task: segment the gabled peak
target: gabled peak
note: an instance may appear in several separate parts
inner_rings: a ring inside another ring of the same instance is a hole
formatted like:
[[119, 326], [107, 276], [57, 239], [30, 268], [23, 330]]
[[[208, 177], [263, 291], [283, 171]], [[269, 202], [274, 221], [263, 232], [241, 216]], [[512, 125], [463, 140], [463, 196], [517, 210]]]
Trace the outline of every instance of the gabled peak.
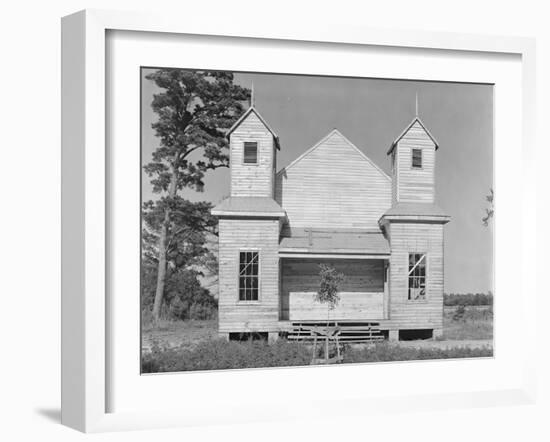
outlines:
[[226, 135], [228, 139], [232, 132], [234, 132], [241, 124], [244, 121], [252, 114], [254, 114], [271, 134], [273, 136], [275, 145], [279, 151], [280, 147], [279, 139], [277, 135], [271, 128], [264, 119], [259, 112], [254, 106], [250, 106], [246, 112], [237, 120], [229, 130]]
[[334, 128], [324, 137], [313, 146], [285, 167], [278, 172], [278, 176], [284, 173], [293, 167], [317, 149], [332, 141], [336, 141], [335, 145], [331, 143], [331, 148], [336, 149], [351, 149], [356, 152], [359, 156], [373, 167], [387, 180], [391, 180], [391, 178], [356, 146], [336, 128]]
[[398, 143], [411, 129], [415, 127], [419, 127], [425, 132], [435, 145], [436, 151], [439, 147], [438, 143], [436, 140], [417, 115], [412, 121], [405, 129], [393, 142], [390, 148], [387, 153], [389, 155], [392, 153], [395, 147]]

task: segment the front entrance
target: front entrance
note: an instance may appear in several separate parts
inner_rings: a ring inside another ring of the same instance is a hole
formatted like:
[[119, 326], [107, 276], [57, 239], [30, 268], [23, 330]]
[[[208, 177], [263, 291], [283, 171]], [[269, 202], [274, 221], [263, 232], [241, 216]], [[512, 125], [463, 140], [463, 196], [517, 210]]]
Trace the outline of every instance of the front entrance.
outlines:
[[[356, 321], [379, 320], [384, 318], [385, 288], [385, 259], [353, 259], [281, 258], [281, 267], [280, 316], [281, 320], [300, 321], [326, 321], [329, 314], [331, 320]], [[329, 264], [345, 275], [340, 292], [340, 303], [327, 315], [327, 306], [316, 302], [314, 298], [319, 286], [319, 264]]]

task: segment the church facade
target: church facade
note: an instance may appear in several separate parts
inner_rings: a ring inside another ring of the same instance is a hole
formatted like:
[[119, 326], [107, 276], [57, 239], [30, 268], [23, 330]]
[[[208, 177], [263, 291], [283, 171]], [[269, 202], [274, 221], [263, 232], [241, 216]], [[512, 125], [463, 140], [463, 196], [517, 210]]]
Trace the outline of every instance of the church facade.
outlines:
[[[365, 334], [365, 330], [391, 340], [405, 339], [409, 336], [436, 337], [442, 334], [444, 270], [444, 226], [450, 219], [435, 203], [435, 172], [438, 143], [417, 116], [387, 149], [392, 171], [390, 177], [341, 133], [336, 128], [289, 165], [277, 171], [277, 153], [281, 148], [278, 137], [255, 107], [250, 107], [228, 132], [230, 148], [230, 196], [211, 210], [219, 222], [219, 334], [230, 339], [253, 333], [275, 339], [281, 335], [296, 336], [302, 326], [330, 321]], [[319, 286], [319, 264], [330, 264], [344, 275], [339, 294], [341, 299], [332, 311], [314, 299]]]

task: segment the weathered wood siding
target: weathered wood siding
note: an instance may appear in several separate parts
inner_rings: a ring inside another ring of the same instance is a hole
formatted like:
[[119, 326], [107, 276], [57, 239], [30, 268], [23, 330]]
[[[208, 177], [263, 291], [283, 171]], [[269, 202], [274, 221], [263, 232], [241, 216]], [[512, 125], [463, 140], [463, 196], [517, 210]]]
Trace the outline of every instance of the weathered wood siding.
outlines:
[[391, 180], [337, 131], [333, 132], [298, 161], [278, 173], [276, 177], [275, 198], [287, 213], [291, 227], [373, 228], [378, 228], [378, 219], [391, 205]]
[[383, 319], [384, 309], [384, 293], [380, 292], [347, 292], [343, 291], [339, 293], [340, 299], [338, 303], [333, 310], [329, 310], [327, 305], [315, 301], [316, 292], [289, 292], [289, 320], [294, 321], [305, 320], [303, 321], [312, 320], [318, 321], [323, 320], [378, 320]]
[[[219, 222], [219, 333], [238, 332], [250, 332], [254, 331], [267, 332], [278, 330], [279, 308], [279, 299], [278, 295], [279, 283], [278, 277], [279, 267], [278, 247], [279, 229], [279, 221], [275, 219], [246, 219], [242, 220], [221, 218]], [[260, 257], [259, 270], [260, 276], [258, 301], [239, 301], [238, 289], [239, 255], [240, 250], [258, 250]]]
[[[391, 223], [390, 228], [391, 255], [390, 262], [390, 320], [386, 325], [400, 329], [429, 328], [442, 329], [444, 279], [443, 254], [443, 224]], [[427, 277], [426, 300], [408, 301], [408, 253], [422, 253], [427, 253]]]
[[[273, 197], [273, 186], [276, 150], [274, 144], [273, 136], [254, 112], [251, 112], [230, 136], [230, 156], [231, 178], [231, 196], [256, 196]], [[257, 164], [243, 164], [244, 146], [244, 142], [258, 142], [258, 160]]]
[[[340, 272], [344, 273], [345, 278], [340, 288], [342, 292], [384, 292], [384, 261], [380, 260], [306, 259], [282, 259], [281, 268], [281, 320], [289, 319], [290, 301], [289, 303], [290, 292], [316, 292], [319, 287], [319, 263], [331, 264]], [[316, 319], [325, 319], [321, 317]]]
[[[392, 193], [395, 201], [409, 203], [433, 203], [435, 191], [434, 175], [435, 165], [435, 145], [430, 137], [417, 121], [399, 141], [396, 147], [396, 154], [393, 184], [394, 188]], [[422, 149], [422, 168], [412, 168], [412, 149]]]

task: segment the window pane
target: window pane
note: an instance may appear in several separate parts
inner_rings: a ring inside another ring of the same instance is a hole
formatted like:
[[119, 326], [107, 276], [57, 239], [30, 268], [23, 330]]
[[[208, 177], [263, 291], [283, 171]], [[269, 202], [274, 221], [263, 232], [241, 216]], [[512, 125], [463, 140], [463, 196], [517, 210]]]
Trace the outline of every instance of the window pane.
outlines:
[[253, 164], [257, 163], [257, 142], [245, 142], [244, 145], [244, 163], [247, 164]]
[[427, 258], [425, 253], [410, 253], [409, 256], [408, 295], [408, 300], [414, 300], [425, 299], [426, 275], [426, 264]]
[[255, 251], [239, 252], [239, 257], [240, 261], [239, 266], [239, 300], [258, 300], [259, 282], [259, 253]]
[[421, 168], [422, 166], [422, 150], [420, 149], [412, 149], [412, 167], [417, 168]]

